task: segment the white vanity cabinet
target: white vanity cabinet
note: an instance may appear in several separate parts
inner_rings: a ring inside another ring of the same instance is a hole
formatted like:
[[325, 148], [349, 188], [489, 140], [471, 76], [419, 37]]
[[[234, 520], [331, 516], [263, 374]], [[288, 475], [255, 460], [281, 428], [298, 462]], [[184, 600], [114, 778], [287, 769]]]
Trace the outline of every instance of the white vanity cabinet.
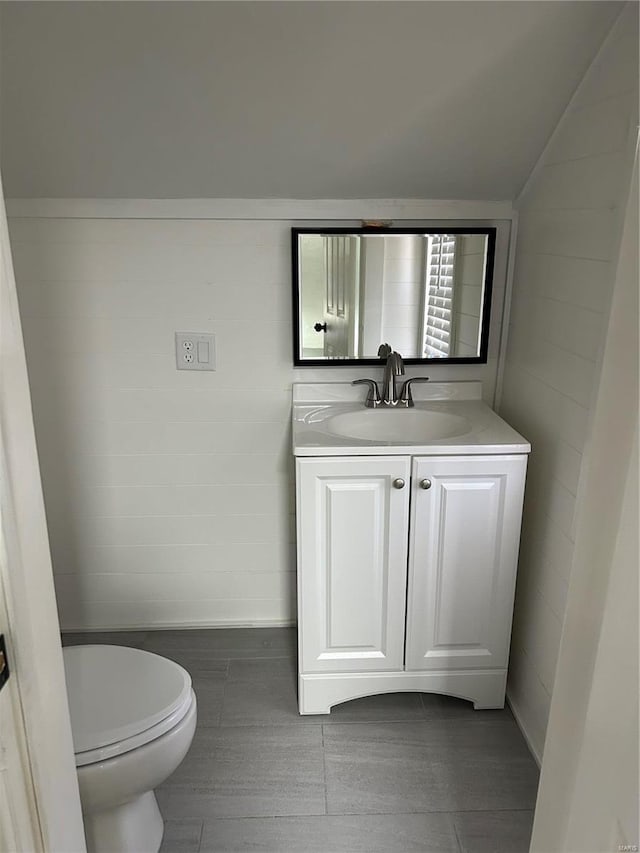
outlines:
[[301, 714], [327, 713], [334, 704], [364, 695], [405, 690], [445, 693], [473, 700], [476, 708], [503, 707], [504, 699], [527, 454], [503, 455], [395, 455], [298, 457], [297, 461], [298, 613], [300, 663], [299, 702]]

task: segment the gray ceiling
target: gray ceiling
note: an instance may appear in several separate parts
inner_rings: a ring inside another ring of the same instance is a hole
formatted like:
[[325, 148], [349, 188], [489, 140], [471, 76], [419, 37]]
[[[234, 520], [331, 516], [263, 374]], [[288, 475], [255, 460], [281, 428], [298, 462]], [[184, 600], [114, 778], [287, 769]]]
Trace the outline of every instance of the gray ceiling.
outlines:
[[615, 2], [235, 2], [4, 2], [0, 10], [0, 65], [1, 164], [7, 197], [201, 198], [426, 198], [511, 199], [518, 194], [573, 92], [623, 4]]

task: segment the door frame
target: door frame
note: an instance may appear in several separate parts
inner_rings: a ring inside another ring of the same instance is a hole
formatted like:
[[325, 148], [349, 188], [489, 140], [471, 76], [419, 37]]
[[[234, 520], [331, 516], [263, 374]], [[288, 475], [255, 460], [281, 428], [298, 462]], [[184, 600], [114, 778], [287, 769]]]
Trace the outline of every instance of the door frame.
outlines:
[[24, 772], [31, 780], [35, 803], [34, 821], [39, 829], [43, 849], [49, 853], [84, 853], [86, 848], [72, 738], [50, 552], [25, 356], [2, 185], [0, 179], [0, 405], [1, 477], [0, 517], [5, 557], [0, 560], [0, 594], [4, 593], [7, 621], [6, 639], [9, 663], [21, 711], [15, 720], [26, 744]]

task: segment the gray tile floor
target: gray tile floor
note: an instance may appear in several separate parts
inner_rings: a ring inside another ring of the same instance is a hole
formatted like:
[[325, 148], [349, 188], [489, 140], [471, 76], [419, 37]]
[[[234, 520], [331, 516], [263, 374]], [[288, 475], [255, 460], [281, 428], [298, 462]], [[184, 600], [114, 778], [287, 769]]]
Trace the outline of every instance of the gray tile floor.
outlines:
[[537, 768], [509, 711], [475, 711], [468, 702], [427, 694], [395, 694], [359, 699], [334, 708], [329, 716], [298, 716], [296, 697], [296, 637], [294, 629], [223, 629], [64, 635], [64, 643], [105, 642], [135, 646], [172, 658], [190, 670], [198, 700], [198, 725], [192, 748], [182, 765], [156, 793], [166, 824], [162, 853], [415, 853], [525, 853], [528, 849], [538, 776]]

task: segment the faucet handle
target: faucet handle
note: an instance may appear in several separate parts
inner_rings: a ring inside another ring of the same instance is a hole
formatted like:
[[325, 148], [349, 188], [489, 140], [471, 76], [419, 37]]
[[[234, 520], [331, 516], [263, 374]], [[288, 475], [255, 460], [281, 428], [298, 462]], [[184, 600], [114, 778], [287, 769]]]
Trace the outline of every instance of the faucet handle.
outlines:
[[377, 384], [373, 379], [364, 378], [355, 380], [352, 381], [351, 385], [366, 384], [369, 386], [369, 391], [365, 402], [365, 406], [371, 408], [376, 408], [380, 403], [380, 396]]
[[411, 383], [423, 383], [429, 381], [429, 377], [415, 377], [406, 380], [403, 384], [399, 399], [399, 404], [406, 407], [413, 407], [414, 403], [411, 388]]

